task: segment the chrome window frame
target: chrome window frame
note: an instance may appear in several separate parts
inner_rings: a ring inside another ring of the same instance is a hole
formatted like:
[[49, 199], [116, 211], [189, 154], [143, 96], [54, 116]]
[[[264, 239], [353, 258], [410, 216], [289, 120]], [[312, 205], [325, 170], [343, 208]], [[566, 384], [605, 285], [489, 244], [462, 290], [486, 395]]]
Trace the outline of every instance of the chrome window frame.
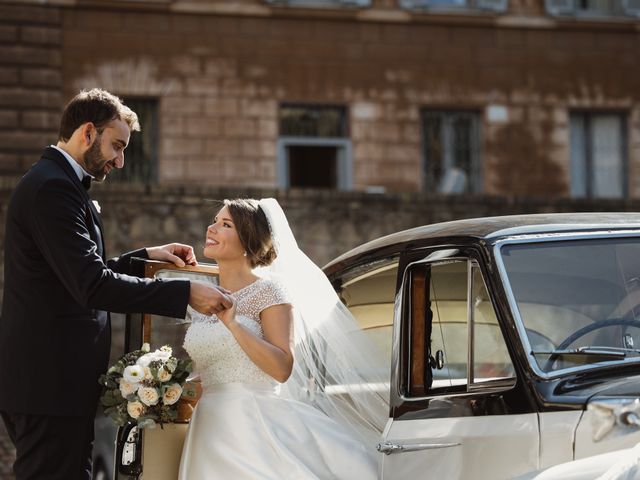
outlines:
[[[400, 342], [402, 326], [402, 321], [406, 311], [402, 301], [406, 289], [409, 284], [408, 272], [414, 265], [431, 264], [452, 261], [465, 261], [467, 266], [467, 328], [472, 330], [473, 326], [470, 297], [472, 264], [474, 262], [481, 269], [479, 260], [470, 256], [461, 254], [461, 250], [473, 250], [473, 246], [454, 246], [442, 245], [428, 248], [431, 252], [421, 259], [407, 264], [402, 274], [402, 281], [396, 296], [394, 310], [394, 319], [392, 339], [392, 366], [390, 388], [394, 389], [393, 394], [403, 402], [415, 402], [442, 397], [461, 397], [483, 393], [492, 393], [510, 390], [516, 386], [517, 380], [517, 375], [493, 381], [473, 383], [473, 352], [468, 352], [467, 359], [467, 377], [466, 390], [462, 392], [435, 393], [423, 396], [407, 396], [402, 390], [402, 383], [409, 384], [409, 378], [402, 378], [400, 368]], [[472, 332], [467, 335], [467, 348], [473, 351]], [[411, 304], [411, 290], [407, 294], [407, 303]], [[498, 311], [494, 302], [490, 298], [494, 311]], [[407, 334], [411, 334], [410, 324], [407, 329]], [[510, 357], [515, 369], [515, 363], [509, 351]], [[450, 256], [443, 255], [444, 252], [450, 252]], [[481, 272], [486, 287], [485, 275]], [[503, 336], [503, 340], [507, 343]]]
[[504, 246], [516, 244], [527, 244], [584, 240], [594, 240], [610, 238], [631, 238], [636, 237], [640, 240], [640, 230], [629, 230], [616, 231], [564, 232], [520, 235], [497, 240], [493, 247], [493, 254], [499, 275], [520, 339], [521, 344], [524, 349], [530, 367], [537, 376], [544, 379], [551, 379], [579, 372], [597, 370], [609, 368], [613, 365], [640, 363], [640, 357], [606, 361], [558, 370], [551, 373], [545, 372], [539, 367], [532, 350], [520, 312], [505, 267], [501, 251]]

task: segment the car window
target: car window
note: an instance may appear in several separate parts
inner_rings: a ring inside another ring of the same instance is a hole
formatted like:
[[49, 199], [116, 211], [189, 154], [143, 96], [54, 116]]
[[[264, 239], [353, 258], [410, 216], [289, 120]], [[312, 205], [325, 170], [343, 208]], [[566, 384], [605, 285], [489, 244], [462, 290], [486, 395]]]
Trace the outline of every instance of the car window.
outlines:
[[544, 372], [555, 372], [570, 368], [588, 368], [595, 365], [619, 361], [639, 361], [640, 332], [640, 241], [636, 238], [594, 238], [594, 239], [517, 243], [503, 244], [500, 254], [517, 307], [523, 333], [531, 348], [534, 366]]
[[385, 360], [384, 364], [388, 367], [388, 371], [384, 372], [384, 378], [389, 378], [391, 365], [391, 352], [394, 309], [398, 268], [398, 261], [396, 257], [385, 261], [359, 267], [357, 271], [347, 272], [333, 282], [339, 285], [337, 291], [341, 299], [355, 318], [363, 331], [378, 347]]
[[[185, 359], [189, 357], [183, 347], [184, 337], [191, 322], [191, 309], [189, 308], [185, 319], [172, 318], [156, 315], [147, 315], [148, 320], [146, 324], [145, 333], [145, 340], [151, 345], [152, 349], [158, 348], [164, 345], [169, 345], [172, 347], [174, 356]], [[154, 277], [167, 279], [184, 278], [194, 281], [198, 281], [218, 285], [218, 276], [214, 273], [207, 273], [203, 271], [198, 271], [198, 267], [194, 267], [193, 271], [185, 270], [178, 270], [171, 268], [166, 268], [160, 269], [155, 272]], [[201, 264], [200, 268], [206, 270], [207, 266]]]
[[429, 296], [431, 303], [432, 320], [431, 339], [431, 355], [435, 358], [442, 352], [444, 363], [441, 369], [432, 365], [432, 391], [440, 391], [459, 390], [467, 384], [468, 327], [467, 320], [467, 262], [462, 260], [433, 264], [430, 269]]
[[471, 302], [473, 318], [473, 368], [472, 383], [479, 383], [506, 378], [515, 378], [515, 371], [499, 326], [498, 320], [479, 266], [473, 261], [471, 267]]
[[[406, 298], [408, 315], [406, 330], [409, 338], [407, 345], [409, 350], [408, 391], [409, 396], [419, 397], [456, 392], [464, 392], [475, 386], [481, 386], [494, 380], [515, 379], [515, 371], [498, 320], [479, 266], [475, 260], [465, 259], [452, 259], [411, 266], [409, 275], [410, 293]], [[420, 288], [429, 293], [425, 296], [420, 296]]]

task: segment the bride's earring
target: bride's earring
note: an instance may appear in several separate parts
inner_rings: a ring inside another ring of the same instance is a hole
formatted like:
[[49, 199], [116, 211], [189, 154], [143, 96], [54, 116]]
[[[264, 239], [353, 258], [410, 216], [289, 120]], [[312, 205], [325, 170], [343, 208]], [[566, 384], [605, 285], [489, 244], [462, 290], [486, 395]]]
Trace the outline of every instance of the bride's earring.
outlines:
[[244, 258], [245, 257], [247, 256], [247, 252], [245, 251], [243, 254]]

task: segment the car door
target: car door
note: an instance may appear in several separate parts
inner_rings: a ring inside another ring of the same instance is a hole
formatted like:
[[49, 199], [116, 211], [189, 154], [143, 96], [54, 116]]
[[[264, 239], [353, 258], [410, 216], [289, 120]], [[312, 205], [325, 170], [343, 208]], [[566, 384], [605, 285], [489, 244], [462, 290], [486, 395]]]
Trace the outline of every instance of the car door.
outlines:
[[[118, 428], [115, 445], [111, 447], [111, 463], [114, 467], [114, 480], [140, 479], [145, 480], [173, 480], [177, 479], [182, 449], [188, 425], [189, 416], [187, 411], [177, 422], [152, 429], [138, 431], [136, 427], [128, 426]], [[186, 331], [190, 324], [190, 315], [188, 311], [186, 319], [179, 319], [147, 314], [129, 315], [121, 329], [114, 325], [114, 339], [124, 338], [124, 352], [139, 349], [143, 343], [149, 343], [152, 350], [168, 344], [172, 347], [174, 356], [187, 359], [188, 355], [182, 346]], [[132, 266], [137, 275], [150, 278], [185, 278], [218, 285], [218, 269], [216, 265], [201, 264], [179, 268], [171, 264], [150, 260], [134, 259]], [[96, 443], [101, 442], [102, 438], [96, 436]]]
[[539, 442], [537, 414], [519, 402], [516, 387], [516, 372], [506, 345], [495, 309], [485, 283], [478, 256], [473, 250], [460, 248], [427, 252], [423, 258], [412, 262], [404, 269], [394, 323], [391, 383], [390, 387], [391, 415], [379, 447], [382, 456], [380, 464], [381, 477], [386, 480], [410, 478], [491, 479], [509, 478], [537, 467]]

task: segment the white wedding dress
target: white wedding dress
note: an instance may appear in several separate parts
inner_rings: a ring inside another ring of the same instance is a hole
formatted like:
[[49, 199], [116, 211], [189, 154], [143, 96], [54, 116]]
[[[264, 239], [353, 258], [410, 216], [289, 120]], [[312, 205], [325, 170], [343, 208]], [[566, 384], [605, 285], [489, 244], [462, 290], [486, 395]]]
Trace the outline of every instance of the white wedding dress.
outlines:
[[[193, 414], [182, 453], [179, 480], [236, 479], [352, 479], [364, 480], [377, 478], [375, 452], [367, 449], [347, 430], [313, 406], [279, 396], [277, 382], [257, 367], [243, 351], [225, 325], [214, 316], [207, 317], [191, 310], [193, 321], [185, 336], [184, 346], [195, 363], [195, 370], [202, 382], [203, 392]], [[237, 304], [237, 320], [261, 337], [260, 312], [273, 305], [290, 303], [284, 290], [276, 283], [268, 279], [260, 279], [233, 294]]]

